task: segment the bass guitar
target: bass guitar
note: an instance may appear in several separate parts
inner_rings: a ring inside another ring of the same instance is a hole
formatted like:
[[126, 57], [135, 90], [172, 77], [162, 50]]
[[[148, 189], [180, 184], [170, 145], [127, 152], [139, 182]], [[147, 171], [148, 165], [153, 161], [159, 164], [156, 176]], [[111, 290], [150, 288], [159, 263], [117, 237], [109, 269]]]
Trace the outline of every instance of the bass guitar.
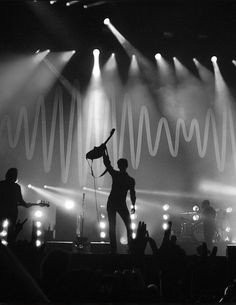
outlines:
[[92, 160], [97, 159], [101, 157], [102, 157], [103, 154], [106, 148], [106, 145], [107, 143], [110, 139], [114, 133], [115, 132], [115, 128], [113, 128], [110, 133], [109, 137], [107, 139], [104, 143], [97, 147], [96, 146], [90, 151], [86, 154], [86, 159], [88, 159]]

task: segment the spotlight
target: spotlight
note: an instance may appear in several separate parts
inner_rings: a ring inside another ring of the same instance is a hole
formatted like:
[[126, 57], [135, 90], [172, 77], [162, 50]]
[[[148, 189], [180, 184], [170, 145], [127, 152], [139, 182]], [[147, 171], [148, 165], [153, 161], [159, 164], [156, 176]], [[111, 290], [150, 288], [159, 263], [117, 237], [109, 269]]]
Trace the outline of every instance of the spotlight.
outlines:
[[6, 230], [2, 230], [0, 234], [0, 236], [5, 237], [7, 236], [7, 231]]
[[199, 216], [198, 214], [194, 215], [193, 214], [193, 219], [194, 221], [198, 221], [200, 217]]
[[227, 226], [225, 230], [226, 232], [230, 232], [230, 230], [231, 230], [229, 226]]
[[93, 51], [93, 55], [96, 57], [99, 56], [100, 52], [98, 49], [94, 49]]
[[135, 230], [136, 226], [136, 224], [135, 223], [131, 223], [131, 229], [134, 230]]
[[47, 49], [46, 52], [49, 53], [50, 53], [50, 49]]
[[41, 230], [37, 230], [36, 233], [37, 238], [38, 237], [42, 235], [42, 231]]
[[163, 217], [164, 220], [168, 220], [170, 216], [168, 215], [170, 214], [164, 214]]
[[41, 218], [43, 215], [42, 211], [38, 210], [36, 212], [35, 210], [34, 216], [37, 218]]
[[126, 245], [127, 243], [127, 238], [126, 237], [122, 237], [120, 238], [120, 242], [122, 245]]
[[162, 224], [162, 226], [163, 230], [167, 230], [169, 226], [168, 223], [167, 224], [166, 222]]
[[135, 239], [136, 237], [136, 233], [133, 232], [132, 234], [132, 238]]
[[135, 214], [131, 214], [130, 216], [131, 220], [135, 220], [137, 217], [137, 215]]
[[160, 60], [162, 57], [160, 53], [157, 53], [155, 56], [156, 61], [157, 60]]
[[101, 233], [100, 231], [100, 236], [101, 238], [105, 238], [106, 236], [106, 234], [103, 230]]
[[32, 185], [30, 184], [28, 184], [28, 188], [32, 188]]
[[5, 246], [9, 245], [8, 244], [8, 242], [7, 241], [3, 239], [2, 241], [1, 239], [1, 243]]
[[42, 225], [43, 224], [39, 221], [36, 221], [35, 224], [36, 228], [40, 228]]
[[232, 211], [232, 207], [229, 207], [226, 209], [226, 213], [231, 213]]
[[211, 59], [212, 63], [216, 63], [217, 61], [217, 57], [216, 56], [212, 56]]
[[47, 187], [47, 185], [45, 185], [42, 187], [46, 189]]
[[5, 219], [3, 222], [2, 226], [3, 228], [7, 228], [9, 226], [9, 222], [8, 219]]
[[101, 229], [105, 229], [106, 225], [107, 224], [103, 221], [101, 221], [99, 225]]
[[194, 212], [198, 212], [200, 209], [198, 205], [194, 205], [192, 209], [193, 209]]
[[58, 1], [56, 0], [50, 0], [50, 4], [52, 5], [56, 3]]
[[169, 204], [165, 204], [164, 206], [163, 204], [163, 210], [165, 211], [169, 210], [169, 206], [170, 208]]
[[42, 244], [41, 240], [36, 240], [36, 247], [40, 247]]
[[73, 201], [69, 200], [68, 199], [65, 203], [65, 208], [68, 210], [70, 210], [74, 208], [75, 204]]
[[110, 24], [110, 19], [109, 18], [105, 18], [103, 22], [104, 22], [105, 26], [106, 25]]
[[104, 214], [103, 214], [101, 214], [101, 218], [103, 218], [104, 220], [105, 216]]
[[34, 53], [37, 54], [40, 52], [40, 49], [39, 49]]

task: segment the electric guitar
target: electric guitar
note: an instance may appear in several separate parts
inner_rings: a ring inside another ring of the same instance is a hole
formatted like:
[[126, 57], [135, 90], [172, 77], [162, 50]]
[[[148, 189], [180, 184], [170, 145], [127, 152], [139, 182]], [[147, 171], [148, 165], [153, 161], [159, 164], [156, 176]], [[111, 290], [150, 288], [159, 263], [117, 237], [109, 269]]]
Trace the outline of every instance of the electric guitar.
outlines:
[[[45, 201], [41, 201], [38, 203], [27, 203], [27, 207], [37, 206], [42, 207], [49, 207], [50, 206], [49, 202]], [[18, 204], [18, 206], [22, 206], [22, 204]]]
[[49, 202], [43, 201], [38, 202], [40, 203], [28, 203], [29, 208], [30, 207], [34, 206], [45, 207], [49, 207], [50, 206]]
[[96, 146], [90, 151], [86, 154], [86, 159], [88, 159], [92, 160], [97, 159], [101, 157], [102, 157], [103, 154], [106, 147], [107, 142], [108, 142], [114, 133], [115, 132], [115, 128], [113, 128], [110, 133], [109, 137], [107, 139], [104, 143], [97, 147]]

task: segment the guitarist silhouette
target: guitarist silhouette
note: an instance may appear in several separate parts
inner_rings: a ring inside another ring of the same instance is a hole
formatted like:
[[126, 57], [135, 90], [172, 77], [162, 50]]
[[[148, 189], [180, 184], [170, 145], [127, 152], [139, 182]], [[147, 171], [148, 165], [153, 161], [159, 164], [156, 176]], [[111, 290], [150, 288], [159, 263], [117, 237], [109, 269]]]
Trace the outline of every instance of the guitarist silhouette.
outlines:
[[10, 168], [6, 173], [5, 180], [0, 181], [0, 228], [4, 220], [7, 219], [9, 223], [8, 232], [8, 240], [7, 240], [9, 244], [14, 244], [17, 234], [15, 233], [22, 229], [21, 225], [17, 225], [18, 211], [18, 206], [22, 206], [26, 208], [33, 206], [29, 203], [26, 203], [22, 196], [20, 184], [16, 183], [18, 174], [18, 170], [15, 168]]

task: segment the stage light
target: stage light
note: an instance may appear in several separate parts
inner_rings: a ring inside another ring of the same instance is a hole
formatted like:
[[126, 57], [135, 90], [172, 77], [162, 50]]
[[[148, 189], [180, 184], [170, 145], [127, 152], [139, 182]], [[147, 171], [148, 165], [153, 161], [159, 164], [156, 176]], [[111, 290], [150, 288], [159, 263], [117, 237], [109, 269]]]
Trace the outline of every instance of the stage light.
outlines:
[[100, 236], [101, 238], [105, 238], [106, 236], [106, 234], [103, 230], [101, 233], [100, 231]]
[[104, 22], [105, 26], [106, 25], [110, 24], [110, 19], [109, 18], [105, 18], [103, 22]]
[[122, 245], [126, 245], [128, 242], [127, 243], [127, 238], [123, 236], [123, 237], [120, 238], [120, 242]]
[[107, 224], [103, 221], [101, 221], [99, 225], [101, 229], [105, 229], [106, 225]]
[[42, 245], [42, 241], [37, 239], [35, 245], [36, 243], [36, 247], [40, 247]]
[[155, 56], [156, 61], [157, 60], [160, 60], [162, 57], [160, 53], [157, 53]]
[[232, 60], [232, 62], [236, 67], [236, 60]]
[[47, 185], [44, 185], [43, 188], [47, 189]]
[[39, 49], [34, 53], [37, 54], [40, 52], [40, 49]]
[[41, 230], [37, 230], [36, 233], [37, 238], [38, 237], [42, 235], [42, 231]]
[[133, 232], [132, 234], [132, 238], [135, 239], [136, 237], [136, 233]]
[[131, 220], [135, 220], [137, 217], [137, 215], [135, 214], [131, 214], [130, 216]]
[[9, 224], [9, 223], [8, 219], [5, 219], [2, 224], [3, 229], [4, 228], [8, 228]]
[[198, 221], [200, 217], [197, 213], [196, 215], [192, 215], [194, 216], [192, 217], [194, 221]]
[[41, 218], [43, 215], [42, 211], [38, 210], [36, 212], [35, 210], [34, 216], [37, 218]]
[[65, 203], [65, 208], [68, 210], [70, 210], [74, 208], [75, 204], [72, 200], [67, 200]]
[[39, 221], [36, 221], [35, 224], [36, 228], [40, 228], [42, 225], [43, 224]]
[[230, 241], [230, 238], [227, 236], [225, 239], [226, 242]]
[[58, 1], [56, 0], [50, 0], [50, 4], [52, 5], [56, 3]]
[[194, 212], [198, 212], [200, 209], [198, 205], [194, 205], [192, 209], [193, 209]]
[[101, 218], [103, 218], [104, 220], [105, 216], [104, 214], [103, 214], [101, 214]]
[[9, 245], [8, 244], [8, 242], [7, 241], [3, 239], [2, 241], [1, 239], [1, 243], [5, 246]]
[[98, 49], [94, 49], [93, 51], [93, 55], [96, 57], [99, 56], [100, 52]]
[[162, 226], [163, 230], [167, 230], [169, 227], [168, 222], [167, 224], [166, 222], [162, 224]]
[[227, 226], [225, 230], [226, 232], [230, 232], [231, 230], [229, 226]]
[[30, 184], [28, 184], [28, 188], [32, 188], [32, 185]]
[[169, 210], [169, 206], [170, 208], [169, 204], [165, 204], [164, 206], [163, 204], [163, 210], [165, 211]]
[[49, 53], [50, 53], [50, 49], [47, 49], [46, 52]]
[[105, 206], [104, 205], [100, 205], [101, 208], [105, 208]]
[[226, 213], [231, 213], [233, 209], [231, 208], [233, 207], [229, 207], [226, 209]]
[[0, 236], [5, 237], [7, 236], [7, 231], [6, 230], [2, 230], [0, 234]]
[[217, 62], [217, 57], [216, 56], [212, 56], [211, 59], [212, 62], [215, 63]]
[[131, 225], [131, 229], [134, 230], [136, 229], [136, 224], [132, 222]]
[[169, 214], [164, 214], [163, 217], [164, 220], [168, 220], [170, 218]]
[[66, 2], [66, 6], [68, 6], [68, 7], [79, 2], [79, 0], [72, 0], [74, 1], [70, 1]]

